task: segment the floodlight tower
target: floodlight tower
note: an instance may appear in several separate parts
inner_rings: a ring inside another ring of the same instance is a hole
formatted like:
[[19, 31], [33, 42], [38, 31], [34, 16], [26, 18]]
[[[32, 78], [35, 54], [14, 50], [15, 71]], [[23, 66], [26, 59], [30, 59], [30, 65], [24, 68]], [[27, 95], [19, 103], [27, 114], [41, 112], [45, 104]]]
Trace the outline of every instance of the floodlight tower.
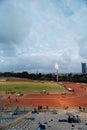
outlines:
[[58, 64], [55, 64], [56, 74], [56, 80], [58, 83], [58, 71], [59, 67]]

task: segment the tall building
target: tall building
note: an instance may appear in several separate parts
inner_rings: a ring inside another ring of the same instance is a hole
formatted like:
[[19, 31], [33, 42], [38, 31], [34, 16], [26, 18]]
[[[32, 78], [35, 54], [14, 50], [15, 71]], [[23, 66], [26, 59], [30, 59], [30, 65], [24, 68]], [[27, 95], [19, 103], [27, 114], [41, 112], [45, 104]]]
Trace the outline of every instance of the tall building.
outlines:
[[87, 73], [87, 70], [86, 63], [81, 63], [82, 67], [82, 73], [85, 74]]

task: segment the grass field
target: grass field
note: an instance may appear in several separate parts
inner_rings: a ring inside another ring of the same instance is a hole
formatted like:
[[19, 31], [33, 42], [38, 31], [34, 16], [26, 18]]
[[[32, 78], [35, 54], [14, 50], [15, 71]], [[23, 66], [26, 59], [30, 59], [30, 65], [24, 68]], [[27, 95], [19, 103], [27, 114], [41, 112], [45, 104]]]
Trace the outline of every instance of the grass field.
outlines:
[[9, 90], [13, 92], [20, 93], [28, 94], [26, 93], [32, 94], [36, 94], [43, 93], [45, 90], [45, 92], [50, 94], [54, 93], [52, 94], [57, 93], [66, 93], [67, 91], [67, 90], [59, 85], [55, 82], [41, 82], [37, 81], [39, 82], [35, 81], [31, 81], [27, 82], [0, 82], [0, 93], [6, 93], [6, 91], [10, 91]]

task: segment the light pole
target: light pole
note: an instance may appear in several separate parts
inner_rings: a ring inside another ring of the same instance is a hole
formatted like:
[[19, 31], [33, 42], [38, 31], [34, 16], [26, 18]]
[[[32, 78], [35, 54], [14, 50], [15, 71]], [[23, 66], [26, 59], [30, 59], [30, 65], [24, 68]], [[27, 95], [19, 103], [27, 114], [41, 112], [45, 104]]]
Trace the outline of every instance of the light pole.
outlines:
[[59, 68], [58, 64], [55, 64], [56, 74], [56, 80], [58, 83], [58, 68]]

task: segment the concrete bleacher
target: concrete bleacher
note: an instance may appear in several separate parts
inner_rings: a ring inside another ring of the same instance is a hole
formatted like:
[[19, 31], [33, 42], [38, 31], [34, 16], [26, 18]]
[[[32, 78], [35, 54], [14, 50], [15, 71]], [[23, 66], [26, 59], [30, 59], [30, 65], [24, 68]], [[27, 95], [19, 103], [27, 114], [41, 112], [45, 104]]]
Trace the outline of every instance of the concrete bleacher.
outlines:
[[3, 130], [6, 128], [7, 128], [13, 124], [17, 124], [18, 122], [19, 121], [25, 117], [26, 117], [26, 115], [30, 112], [25, 110], [26, 111], [19, 110], [21, 111], [16, 111], [18, 113], [14, 114], [12, 113], [15, 112], [15, 111], [11, 111], [5, 110], [7, 111], [3, 111], [2, 114], [0, 111], [1, 116], [0, 117], [0, 130], [4, 129]]
[[[87, 130], [87, 113], [83, 112], [79, 112], [76, 108], [76, 111], [75, 109], [63, 110], [59, 109], [55, 111], [57, 111], [57, 113], [55, 113], [52, 111], [51, 110], [47, 112], [41, 112], [32, 114], [34, 113], [30, 113], [27, 117], [25, 117], [14, 125], [13, 125], [9, 127], [5, 129], [7, 130], [38, 130], [38, 128], [40, 124], [45, 125], [45, 129], [48, 130]], [[68, 123], [67, 121], [69, 113], [70, 114], [76, 115], [78, 114], [81, 120], [81, 122], [79, 123]], [[60, 122], [59, 120], [64, 120]]]

